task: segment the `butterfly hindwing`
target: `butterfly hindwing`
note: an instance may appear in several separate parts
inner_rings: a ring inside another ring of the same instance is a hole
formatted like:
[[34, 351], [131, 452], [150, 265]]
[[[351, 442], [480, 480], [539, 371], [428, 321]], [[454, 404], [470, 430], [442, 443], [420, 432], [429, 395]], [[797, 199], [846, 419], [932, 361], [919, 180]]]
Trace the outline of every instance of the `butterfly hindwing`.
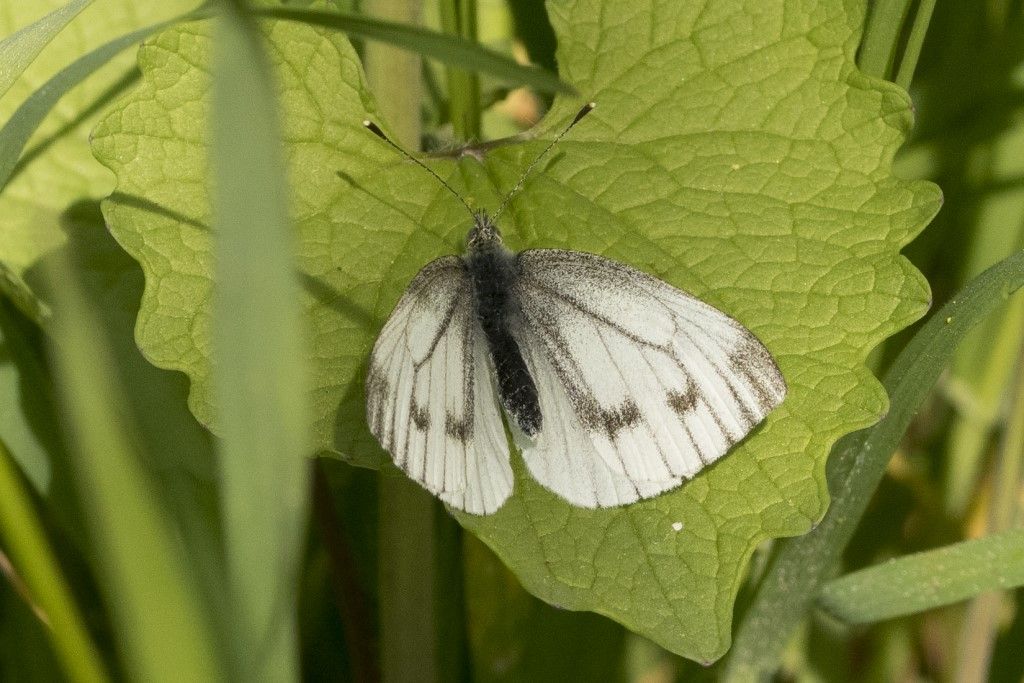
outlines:
[[532, 439], [516, 428], [513, 432], [526, 464], [534, 479], [574, 505], [590, 508], [616, 506], [651, 497], [680, 485], [683, 479], [669, 476], [660, 480], [639, 480], [626, 475], [620, 467], [610, 466], [598, 451], [589, 432], [582, 422], [567, 391], [567, 384], [562, 381], [541, 337], [533, 327], [526, 326], [519, 329], [525, 359], [535, 379], [544, 422], [541, 431]]
[[[636, 269], [592, 254], [557, 250], [530, 250], [518, 255], [519, 272], [513, 293], [517, 308], [510, 327], [519, 335], [530, 369], [538, 383], [544, 427], [534, 440], [517, 434], [526, 464], [540, 483], [579, 505], [589, 504], [568, 496], [599, 468], [625, 480], [591, 499], [589, 506], [618, 505], [653, 496], [691, 477], [724, 454], [756, 426], [785, 397], [786, 385], [771, 355], [745, 327], [722, 312]], [[600, 459], [600, 466], [584, 462], [587, 457]]]
[[380, 333], [371, 355], [367, 384], [367, 417], [371, 430], [399, 468], [450, 505], [475, 514], [491, 514], [507, 499], [513, 487], [507, 442], [485, 342], [474, 317], [469, 279], [462, 259], [452, 256], [432, 261], [414, 278]]

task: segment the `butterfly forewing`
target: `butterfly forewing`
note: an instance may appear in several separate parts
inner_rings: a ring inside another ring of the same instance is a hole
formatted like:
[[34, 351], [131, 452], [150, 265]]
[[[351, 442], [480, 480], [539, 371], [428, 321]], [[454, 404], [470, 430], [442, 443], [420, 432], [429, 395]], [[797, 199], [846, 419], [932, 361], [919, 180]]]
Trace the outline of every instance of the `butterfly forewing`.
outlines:
[[[557, 467], [551, 463], [578, 461], [583, 443], [602, 465], [631, 484], [631, 488], [614, 487], [614, 495], [594, 495], [595, 505], [617, 505], [652, 496], [692, 476], [723, 455], [758, 424], [785, 397], [786, 385], [770, 354], [746, 328], [720, 311], [640, 271], [592, 254], [555, 250], [532, 250], [518, 255], [519, 273], [514, 290], [513, 333], [520, 335], [532, 373], [538, 381], [545, 427], [533, 440], [517, 435], [527, 464], [539, 482], [561, 495], [578, 488], [587, 467]], [[560, 415], [554, 425], [549, 421], [551, 412]], [[564, 454], [568, 446], [576, 448], [571, 457]]]
[[502, 424], [491, 364], [473, 309], [468, 275], [463, 260], [453, 256], [435, 260], [420, 271], [396, 306], [377, 339], [371, 356], [367, 382], [367, 417], [371, 430], [401, 469], [447, 503], [476, 515], [494, 512], [512, 492], [512, 478], [508, 445]]

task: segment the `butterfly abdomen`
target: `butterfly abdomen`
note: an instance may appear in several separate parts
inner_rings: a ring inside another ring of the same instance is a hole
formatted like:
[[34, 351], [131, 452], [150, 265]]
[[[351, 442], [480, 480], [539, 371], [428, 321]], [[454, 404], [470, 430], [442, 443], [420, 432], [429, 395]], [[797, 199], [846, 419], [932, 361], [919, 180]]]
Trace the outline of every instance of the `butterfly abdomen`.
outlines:
[[472, 245], [465, 259], [472, 282], [475, 312], [486, 339], [491, 358], [494, 364], [499, 394], [506, 410], [524, 433], [532, 437], [539, 432], [542, 422], [537, 389], [517, 343], [508, 328], [509, 296], [516, 274], [516, 264], [513, 256], [503, 247], [498, 239], [481, 241]]

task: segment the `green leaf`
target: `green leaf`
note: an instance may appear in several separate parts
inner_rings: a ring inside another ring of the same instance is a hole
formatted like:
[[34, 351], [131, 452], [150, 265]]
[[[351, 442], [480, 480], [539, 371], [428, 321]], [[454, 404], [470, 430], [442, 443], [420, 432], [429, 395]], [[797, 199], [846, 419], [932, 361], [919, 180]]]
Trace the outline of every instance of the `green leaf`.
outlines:
[[19, 30], [0, 41], [0, 97], [10, 88], [51, 40], [75, 17], [93, 1], [91, 0], [74, 0], [63, 5], [31, 24]]
[[299, 287], [294, 270], [293, 231], [288, 217], [287, 188], [281, 155], [275, 92], [260, 36], [241, 4], [222, 3], [223, 15], [217, 19], [213, 58], [212, 109], [210, 113], [212, 178], [215, 187], [217, 283], [212, 334], [222, 434], [220, 445], [221, 486], [229, 588], [234, 609], [233, 630], [235, 677], [239, 680], [288, 681], [298, 679], [295, 605], [298, 563], [304, 538], [309, 447], [307, 443], [306, 378]]
[[756, 674], [770, 672], [777, 666], [782, 651], [805, 616], [819, 589], [840, 559], [884, 473], [891, 456], [913, 418], [968, 331], [1014, 290], [1024, 286], [1024, 251], [1020, 251], [983, 273], [929, 319], [896, 358], [886, 375], [885, 386], [891, 398], [890, 412], [875, 426], [846, 437], [837, 444], [827, 466], [830, 489], [836, 493], [831, 507], [815, 529], [804, 537], [780, 543], [738, 633], [736, 643], [730, 658], [730, 674], [739, 681]]
[[[806, 532], [828, 505], [823, 463], [837, 437], [876, 421], [886, 408], [885, 392], [862, 364], [871, 347], [921, 315], [929, 300], [927, 285], [898, 252], [938, 209], [936, 187], [893, 178], [890, 159], [910, 124], [909, 98], [900, 89], [859, 75], [852, 62], [862, 16], [839, 0], [821, 0], [789, 13], [783, 0], [744, 9], [737, 3], [648, 2], [643, 6], [592, 1], [552, 6], [563, 79], [598, 102], [598, 109], [577, 126], [514, 201], [501, 226], [511, 248], [560, 247], [599, 253], [641, 267], [727, 311], [752, 329], [777, 357], [791, 390], [787, 399], [762, 428], [719, 464], [679, 490], [637, 505], [607, 510], [576, 510], [532, 482], [515, 455], [516, 495], [493, 517], [457, 516], [507, 564], [531, 592], [558, 606], [601, 612], [686, 657], [711, 662], [728, 648], [732, 604], [750, 553], [765, 538]], [[311, 327], [315, 445], [360, 465], [379, 466], [386, 460], [365, 427], [363, 383], [366, 359], [376, 334], [409, 280], [430, 259], [459, 251], [470, 222], [463, 208], [430, 178], [360, 127], [363, 118], [379, 119], [362, 81], [355, 54], [342, 37], [295, 24], [270, 24], [267, 30], [279, 82], [307, 322]], [[215, 421], [208, 352], [212, 266], [205, 130], [209, 39], [203, 27], [194, 24], [162, 34], [139, 52], [143, 83], [94, 133], [95, 154], [118, 176], [118, 192], [104, 207], [116, 238], [142, 263], [148, 281], [137, 328], [140, 343], [155, 363], [187, 373], [193, 381], [189, 405], [207, 425]], [[481, 163], [473, 158], [430, 162], [476, 205], [493, 208], [551, 136], [576, 114], [580, 101], [559, 99], [531, 142], [497, 148]]]
[[[4, 122], [0, 135], [0, 215], [4, 215], [4, 228], [0, 233], [0, 291], [4, 291], [29, 315], [38, 320], [45, 318], [47, 306], [28, 270], [68, 241], [66, 210], [77, 201], [98, 198], [110, 193], [110, 174], [90, 157], [87, 134], [105, 104], [133, 80], [133, 58], [128, 48], [144, 36], [130, 34], [134, 30], [172, 17], [195, 4], [185, 0], [141, 6], [131, 0], [109, 0], [87, 9], [70, 24], [71, 29], [60, 33], [0, 100], [0, 121]], [[40, 6], [63, 7], [62, 3], [46, 0], [32, 3], [9, 3], [0, 19], [0, 33], [23, 24], [39, 15]]]
[[834, 616], [849, 623], [862, 624], [908, 615], [961, 601], [987, 591], [1008, 590], [1024, 585], [1024, 529], [1017, 529], [981, 538], [956, 543], [946, 547], [897, 559], [847, 575], [826, 585], [819, 596], [819, 605]]

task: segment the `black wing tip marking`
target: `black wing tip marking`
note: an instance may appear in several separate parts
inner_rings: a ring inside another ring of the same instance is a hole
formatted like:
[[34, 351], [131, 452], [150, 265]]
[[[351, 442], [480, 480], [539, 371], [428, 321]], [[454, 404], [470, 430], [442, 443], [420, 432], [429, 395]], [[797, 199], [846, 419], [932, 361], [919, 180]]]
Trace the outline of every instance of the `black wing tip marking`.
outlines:
[[788, 386], [774, 358], [763, 344], [748, 331], [740, 343], [729, 354], [730, 367], [737, 375], [745, 379], [756, 400], [759, 410], [765, 415], [778, 406], [788, 393]]

